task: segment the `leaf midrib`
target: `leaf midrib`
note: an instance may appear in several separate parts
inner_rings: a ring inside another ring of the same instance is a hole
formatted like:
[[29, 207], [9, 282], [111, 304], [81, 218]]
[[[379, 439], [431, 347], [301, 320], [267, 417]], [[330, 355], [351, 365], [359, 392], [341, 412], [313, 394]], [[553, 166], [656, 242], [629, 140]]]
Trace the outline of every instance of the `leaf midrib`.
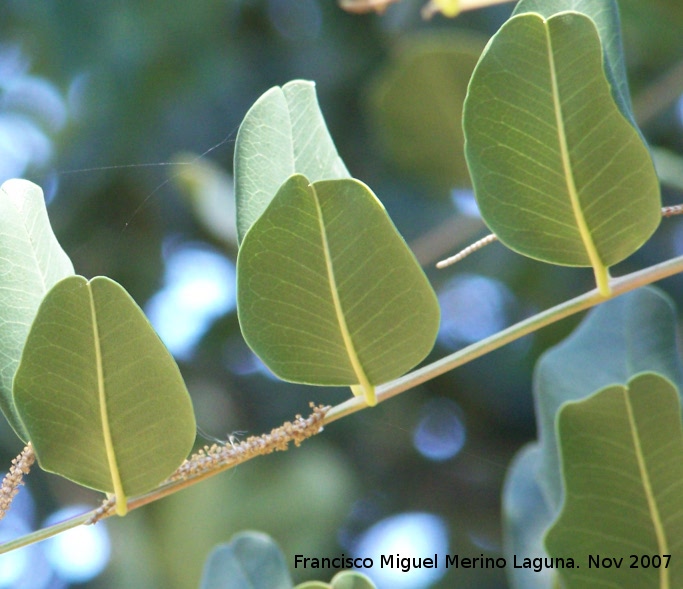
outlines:
[[91, 312], [96, 370], [97, 374], [98, 400], [102, 429], [103, 438], [116, 501], [116, 508], [117, 514], [123, 516], [127, 511], [127, 504], [116, 457], [111, 431], [107, 406], [106, 391], [103, 370], [99, 328], [91, 283], [88, 281], [87, 285]]
[[553, 104], [558, 136], [558, 143], [560, 150], [564, 175], [572, 208], [581, 239], [583, 243], [594, 271], [598, 289], [603, 296], [610, 296], [608, 271], [601, 259], [582, 210], [573, 172], [566, 132], [564, 125], [564, 116], [561, 103], [552, 41], [547, 18], [544, 22], [544, 29], [546, 34]]
[[309, 184], [312, 193], [319, 225], [327, 275], [337, 320], [348, 357], [359, 383], [365, 394], [366, 401], [372, 405], [375, 399], [374, 388], [366, 375], [353, 342], [346, 320], [339, 296], [330, 249], [321, 206], [317, 192], [313, 184]]
[[[666, 554], [670, 554], [666, 535], [660, 512], [654, 494], [643, 450], [640, 441], [640, 435], [635, 418], [631, 401], [629, 395], [630, 391], [628, 387], [624, 389], [624, 400], [638, 468], [653, 525], [658, 547], [658, 554], [662, 555]], [[660, 567], [660, 581], [659, 585], [660, 589], [670, 589], [668, 569], [665, 567]]]

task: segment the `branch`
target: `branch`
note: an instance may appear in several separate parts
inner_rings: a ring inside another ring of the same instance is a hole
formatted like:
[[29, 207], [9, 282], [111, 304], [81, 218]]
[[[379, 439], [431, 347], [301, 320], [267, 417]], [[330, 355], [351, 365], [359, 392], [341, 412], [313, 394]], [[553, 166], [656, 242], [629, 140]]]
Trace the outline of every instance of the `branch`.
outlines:
[[[197, 482], [258, 456], [286, 450], [290, 442], [298, 446], [306, 439], [320, 432], [324, 416], [329, 407], [311, 405], [312, 413], [306, 418], [297, 415], [293, 422], [288, 422], [266, 434], [250, 437], [243, 442], [208, 446], [185, 461], [167, 481], [157, 488], [146, 494], [128, 501], [127, 512], [172, 494]], [[91, 524], [115, 514], [115, 496], [108, 499], [98, 508], [46, 528], [41, 529], [0, 545], [0, 554], [46, 539], [83, 524]]]
[[[313, 412], [306, 420], [298, 416], [294, 424], [287, 423], [263, 436], [249, 438], [240, 444], [216, 445], [199, 452], [186, 461], [166, 483], [147, 494], [129, 501], [127, 509], [132, 510], [162, 498], [259, 455], [285, 449], [289, 440], [298, 445], [305, 439], [321, 431], [323, 426], [356, 412], [368, 408], [362, 397], [354, 397], [330, 409], [320, 406], [314, 407]], [[608, 300], [595, 289], [531, 317], [483, 340], [381, 386], [377, 387], [377, 402], [380, 403], [484, 355], [522, 337], [567, 317], [590, 308]], [[611, 280], [612, 298], [679, 273], [683, 271], [683, 255], [657, 265]], [[0, 545], [0, 554], [40, 541], [82, 524], [95, 522], [110, 515], [109, 503], [105, 502], [102, 507], [52, 526]], [[248, 453], [238, 450], [244, 443], [252, 448]]]
[[[377, 402], [378, 404], [499, 348], [520, 338], [567, 317], [590, 308], [608, 300], [595, 289], [533, 316], [452, 354], [376, 388]], [[683, 272], [683, 255], [648, 268], [612, 280], [610, 285], [612, 290], [610, 299], [673, 275]], [[328, 410], [323, 423], [328, 424], [345, 416], [367, 408], [362, 398], [352, 398]]]

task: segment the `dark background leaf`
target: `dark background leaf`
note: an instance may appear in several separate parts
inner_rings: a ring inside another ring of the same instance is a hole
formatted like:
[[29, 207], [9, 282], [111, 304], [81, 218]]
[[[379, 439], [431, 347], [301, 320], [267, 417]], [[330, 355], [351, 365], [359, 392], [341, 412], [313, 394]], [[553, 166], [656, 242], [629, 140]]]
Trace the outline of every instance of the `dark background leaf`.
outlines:
[[[585, 398], [605, 387], [618, 384], [625, 386], [631, 378], [641, 372], [648, 371], [660, 373], [683, 391], [683, 373], [677, 341], [675, 308], [670, 300], [655, 288], [644, 288], [611, 301], [591, 311], [584, 321], [569, 338], [547, 352], [539, 361], [535, 371], [534, 394], [536, 398], [538, 427], [542, 456], [539, 479], [546, 499], [552, 510], [559, 509], [562, 496], [555, 427], [558, 410], [564, 403]], [[590, 363], [592, 370], [585, 370]]]
[[[683, 573], [683, 565], [672, 557], [680, 552], [683, 542], [683, 523], [679, 517], [682, 508], [681, 489], [683, 485], [683, 429], [681, 423], [680, 391], [667, 379], [656, 373], [643, 373], [629, 380], [628, 384], [611, 386], [584, 400], [569, 403], [560, 410], [557, 422], [566, 492], [561, 514], [546, 535], [546, 546], [551, 556], [567, 555], [578, 545], [586, 552], [577, 559], [578, 568], [561, 571], [563, 582], [568, 589], [611, 584], [626, 588], [679, 586]], [[611, 569], [600, 559], [601, 567], [589, 566], [588, 555], [613, 555], [620, 559], [619, 552], [629, 556], [629, 565]], [[652, 561], [652, 555], [671, 555], [664, 560]]]
[[383, 150], [398, 169], [411, 171], [426, 183], [440, 190], [445, 198], [453, 187], [467, 187], [471, 184], [463, 153], [462, 108], [470, 77], [486, 39], [463, 30], [444, 32], [440, 34], [424, 33], [402, 39], [395, 50], [395, 56], [377, 77], [370, 94], [372, 119]]
[[206, 562], [200, 589], [292, 589], [292, 583], [284, 555], [273, 539], [262, 533], [254, 532], [241, 532], [233, 537], [229, 543], [217, 546], [212, 552]]

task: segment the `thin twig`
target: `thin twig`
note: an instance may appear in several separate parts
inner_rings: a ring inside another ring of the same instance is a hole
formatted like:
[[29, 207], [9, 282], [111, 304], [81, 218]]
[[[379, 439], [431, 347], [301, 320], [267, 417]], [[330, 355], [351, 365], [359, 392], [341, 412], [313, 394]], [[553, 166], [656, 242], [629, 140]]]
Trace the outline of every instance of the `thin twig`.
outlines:
[[676, 215], [683, 214], [683, 204], [679, 204], [677, 205], [668, 206], [662, 208], [661, 212], [663, 217], [670, 217]]
[[[437, 268], [441, 269], [445, 268], [462, 260], [476, 251], [498, 240], [497, 236], [494, 234], [489, 234], [475, 242], [449, 258], [439, 261], [436, 265]], [[677, 215], [683, 214], [683, 204], [661, 207], [661, 215], [666, 218]]]
[[436, 264], [436, 268], [442, 269], [462, 260], [474, 252], [498, 240], [497, 236], [494, 234], [489, 234], [470, 245], [454, 255], [444, 260], [440, 261]]

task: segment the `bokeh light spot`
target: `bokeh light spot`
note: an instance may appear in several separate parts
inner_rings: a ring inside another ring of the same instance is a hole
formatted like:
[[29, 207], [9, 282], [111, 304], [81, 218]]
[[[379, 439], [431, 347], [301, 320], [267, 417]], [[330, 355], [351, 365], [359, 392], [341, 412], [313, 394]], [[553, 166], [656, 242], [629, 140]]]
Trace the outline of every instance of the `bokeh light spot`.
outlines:
[[[21, 549], [0, 555], [0, 588], [13, 587], [27, 571], [30, 560], [29, 550]], [[16, 537], [30, 532], [27, 525], [19, 518], [10, 513], [4, 519], [0, 525], [0, 542], [8, 541]]]
[[495, 279], [475, 274], [461, 274], [448, 281], [440, 291], [438, 297], [442, 312], [442, 320], [438, 338], [441, 344], [452, 348], [478, 341], [506, 327], [510, 308], [516, 299], [503, 283]]
[[52, 157], [53, 151], [52, 139], [47, 135], [61, 130], [67, 122], [68, 112], [65, 100], [56, 86], [47, 80], [29, 73], [30, 62], [19, 46], [11, 44], [0, 44], [0, 183], [10, 178], [23, 177], [30, 168], [44, 167]]
[[462, 214], [470, 217], [479, 218], [481, 217], [480, 211], [473, 192], [472, 190], [458, 189], [451, 190], [451, 199], [457, 211]]
[[375, 524], [362, 535], [354, 550], [355, 557], [373, 558], [374, 564], [373, 569], [364, 569], [362, 572], [372, 578], [380, 589], [425, 589], [440, 579], [446, 573], [442, 562], [439, 568], [415, 568], [405, 573], [400, 567], [380, 567], [381, 556], [393, 555], [395, 563], [397, 558], [424, 558], [448, 552], [448, 529], [442, 518], [429, 513], [413, 512], [389, 517]]
[[[82, 583], [94, 578], [101, 573], [109, 562], [111, 547], [106, 525], [102, 522], [95, 526], [79, 526], [47, 540], [45, 544], [45, 554], [55, 573], [64, 580], [71, 583]], [[45, 527], [78, 515], [88, 510], [88, 506], [70, 506], [61, 509], [51, 515], [44, 524]]]
[[196, 245], [183, 245], [170, 252], [166, 258], [165, 287], [150, 299], [146, 306], [145, 311], [155, 329], [173, 355], [182, 360], [190, 359], [195, 346], [215, 319], [235, 308], [235, 268], [233, 263], [225, 257], [202, 246]]
[[[55, 584], [50, 564], [47, 560], [40, 544], [34, 544], [0, 555], [0, 589], [59, 589], [60, 584]], [[21, 515], [10, 511], [0, 523], [0, 544], [32, 532], [31, 528]]]
[[676, 105], [676, 111], [678, 119], [679, 125], [683, 127], [683, 93], [678, 99]]
[[463, 448], [466, 438], [466, 432], [462, 417], [462, 411], [456, 403], [448, 399], [433, 399], [424, 406], [421, 412], [421, 416], [413, 435], [413, 441], [416, 448], [423, 456], [434, 461], [443, 461], [452, 458]]

